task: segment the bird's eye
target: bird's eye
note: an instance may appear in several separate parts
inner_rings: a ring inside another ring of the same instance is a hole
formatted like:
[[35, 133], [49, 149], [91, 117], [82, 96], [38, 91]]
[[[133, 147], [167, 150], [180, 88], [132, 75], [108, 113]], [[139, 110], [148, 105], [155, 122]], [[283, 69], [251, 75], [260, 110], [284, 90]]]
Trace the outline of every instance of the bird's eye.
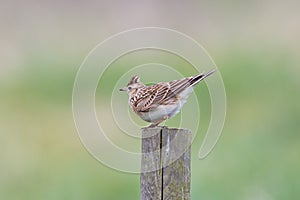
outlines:
[[133, 88], [130, 86], [127, 88], [130, 90]]

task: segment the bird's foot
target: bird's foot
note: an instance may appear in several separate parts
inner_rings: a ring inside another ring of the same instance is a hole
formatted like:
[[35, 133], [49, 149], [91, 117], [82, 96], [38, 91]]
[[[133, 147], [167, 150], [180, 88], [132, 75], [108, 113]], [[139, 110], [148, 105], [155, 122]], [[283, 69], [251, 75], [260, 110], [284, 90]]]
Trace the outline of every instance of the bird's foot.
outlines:
[[156, 127], [162, 122], [167, 119], [168, 119], [168, 116], [164, 116], [162, 120], [161, 118], [161, 120], [154, 123], [153, 123], [146, 128], [152, 128]]
[[152, 123], [154, 124], [150, 124], [147, 128], [154, 128], [159, 124], [156, 123]]

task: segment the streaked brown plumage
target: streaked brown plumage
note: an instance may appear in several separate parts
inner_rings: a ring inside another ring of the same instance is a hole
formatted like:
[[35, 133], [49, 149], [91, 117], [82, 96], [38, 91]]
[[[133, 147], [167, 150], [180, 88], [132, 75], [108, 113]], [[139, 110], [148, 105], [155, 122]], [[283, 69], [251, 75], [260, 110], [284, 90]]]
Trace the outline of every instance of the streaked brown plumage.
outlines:
[[126, 87], [119, 90], [126, 91], [129, 95], [129, 104], [134, 112], [138, 115], [144, 120], [152, 123], [149, 127], [154, 127], [163, 121], [177, 114], [180, 110], [182, 106], [186, 101], [189, 95], [193, 91], [193, 87], [198, 83], [216, 71], [212, 70], [205, 74], [200, 74], [186, 78], [169, 82], [164, 82], [158, 83], [154, 85], [149, 86], [145, 86], [140, 80], [139, 76], [133, 76], [132, 78]]

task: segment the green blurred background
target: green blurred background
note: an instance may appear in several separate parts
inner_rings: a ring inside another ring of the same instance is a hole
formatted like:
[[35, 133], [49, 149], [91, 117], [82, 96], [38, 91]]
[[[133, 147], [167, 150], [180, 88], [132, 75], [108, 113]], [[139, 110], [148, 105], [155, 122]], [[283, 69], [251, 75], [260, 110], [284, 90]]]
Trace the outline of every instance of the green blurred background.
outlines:
[[[300, 132], [300, 94], [299, 63], [300, 47], [299, 2], [290, 0], [286, 1], [192, 1], [183, 3], [175, 1], [129, 1], [43, 1], [2, 1], [0, 3], [0, 23], [1, 27], [0, 44], [0, 200], [63, 199], [91, 199], [128, 200], [139, 199], [139, 176], [118, 172], [102, 165], [90, 156], [81, 144], [73, 122], [71, 103], [73, 82], [78, 68], [89, 51], [100, 42], [111, 35], [130, 28], [149, 26], [157, 26], [171, 28], [187, 34], [194, 38], [206, 48], [218, 66], [223, 78], [227, 94], [227, 117], [223, 133], [213, 152], [204, 160], [197, 160], [198, 149], [203, 138], [203, 134], [196, 138], [192, 148], [192, 199], [249, 200], [300, 199]], [[206, 87], [203, 83], [197, 90], [197, 94]], [[186, 73], [192, 74], [193, 70]]]

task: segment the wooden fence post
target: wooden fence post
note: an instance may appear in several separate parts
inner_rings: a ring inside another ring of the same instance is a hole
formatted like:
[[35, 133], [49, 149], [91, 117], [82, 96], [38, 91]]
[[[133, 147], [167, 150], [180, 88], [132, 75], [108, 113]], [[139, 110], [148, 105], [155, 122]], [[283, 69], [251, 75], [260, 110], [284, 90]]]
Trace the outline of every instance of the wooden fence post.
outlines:
[[140, 189], [140, 199], [143, 200], [185, 200], [190, 200], [190, 182], [191, 178], [190, 165], [190, 147], [192, 136], [191, 131], [186, 129], [170, 129], [166, 127], [157, 127], [155, 128], [146, 128], [142, 129], [143, 138], [142, 141], [142, 155], [141, 166]]

